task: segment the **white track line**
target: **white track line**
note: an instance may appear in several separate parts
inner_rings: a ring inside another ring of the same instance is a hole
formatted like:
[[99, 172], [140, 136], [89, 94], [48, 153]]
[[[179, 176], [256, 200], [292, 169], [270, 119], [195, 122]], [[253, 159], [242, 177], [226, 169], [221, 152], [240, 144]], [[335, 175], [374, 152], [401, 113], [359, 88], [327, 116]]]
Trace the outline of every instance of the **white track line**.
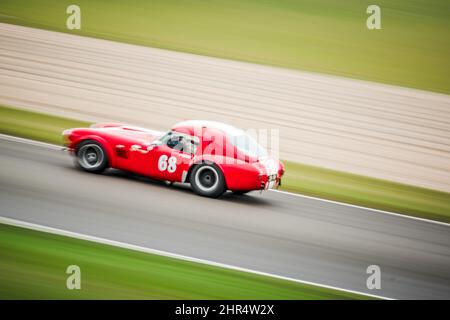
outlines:
[[46, 143], [38, 141], [13, 136], [4, 134], [0, 134], [0, 139], [6, 140], [9, 141], [18, 142], [33, 145], [38, 146], [55, 150], [63, 150], [63, 147], [54, 144]]
[[273, 274], [249, 269], [203, 259], [196, 258], [169, 252], [140, 246], [88, 235], [60, 229], [36, 224], [10, 218], [4, 217], [0, 217], [0, 223], [48, 233], [65, 236], [78, 239], [109, 245], [141, 252], [183, 260], [198, 263], [249, 273], [280, 279], [308, 285], [312, 285], [324, 288], [355, 294], [357, 294], [379, 299], [394, 300], [391, 298], [366, 293], [322, 284]]
[[[447, 223], [434, 220], [405, 215], [403, 214], [385, 211], [346, 203], [309, 196], [278, 190], [268, 190], [270, 191], [284, 194], [292, 196], [310, 199], [334, 204], [338, 205], [345, 206], [362, 209], [372, 212], [390, 215], [403, 218], [410, 219], [423, 222], [432, 223], [445, 226], [450, 227], [450, 223]], [[0, 139], [11, 141], [24, 143], [56, 150], [63, 150], [63, 147], [52, 144], [37, 141], [3, 134], [0, 134]]]
[[285, 191], [277, 190], [269, 190], [271, 191], [288, 195], [293, 196], [310, 199], [316, 200], [329, 203], [350, 207], [367, 210], [376, 213], [386, 214], [403, 218], [406, 218], [424, 222], [437, 224], [449, 227], [450, 223], [441, 222], [439, 221], [422, 218], [391, 212], [376, 209], [367, 207], [360, 206], [336, 201], [324, 199], [311, 196], [308, 196]]

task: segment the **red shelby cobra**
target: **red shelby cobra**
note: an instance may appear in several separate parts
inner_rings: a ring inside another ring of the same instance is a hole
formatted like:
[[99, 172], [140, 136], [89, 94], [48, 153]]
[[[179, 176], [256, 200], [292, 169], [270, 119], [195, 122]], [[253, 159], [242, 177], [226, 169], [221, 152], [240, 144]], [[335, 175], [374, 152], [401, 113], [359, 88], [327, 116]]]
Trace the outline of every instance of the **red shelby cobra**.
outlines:
[[63, 134], [68, 150], [75, 156], [76, 162], [82, 169], [90, 172], [99, 173], [109, 167], [120, 169], [157, 179], [173, 182], [190, 183], [194, 191], [199, 195], [211, 197], [217, 197], [229, 190], [235, 193], [242, 194], [254, 190], [264, 190], [278, 187], [281, 183], [281, 178], [284, 173], [284, 167], [281, 162], [268, 156], [266, 151], [250, 136], [240, 129], [222, 123], [207, 121], [185, 121], [175, 125], [169, 132], [160, 132], [114, 123], [93, 125], [89, 128], [78, 128], [65, 130]]

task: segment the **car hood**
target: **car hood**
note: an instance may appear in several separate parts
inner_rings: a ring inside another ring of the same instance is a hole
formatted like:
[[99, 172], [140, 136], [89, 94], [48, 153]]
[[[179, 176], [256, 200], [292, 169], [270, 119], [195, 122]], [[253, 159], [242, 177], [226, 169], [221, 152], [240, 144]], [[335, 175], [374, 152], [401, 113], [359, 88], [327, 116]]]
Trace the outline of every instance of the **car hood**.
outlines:
[[97, 131], [129, 138], [133, 140], [139, 141], [143, 143], [150, 143], [156, 140], [164, 134], [164, 132], [139, 127], [124, 125], [119, 125], [115, 126], [93, 126], [93, 129]]

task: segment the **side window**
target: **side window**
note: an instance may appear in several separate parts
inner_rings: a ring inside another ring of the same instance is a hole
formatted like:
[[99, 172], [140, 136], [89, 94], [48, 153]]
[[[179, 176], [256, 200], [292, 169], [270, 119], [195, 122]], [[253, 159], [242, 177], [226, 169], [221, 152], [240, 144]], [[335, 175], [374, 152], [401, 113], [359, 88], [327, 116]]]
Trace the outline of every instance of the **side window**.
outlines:
[[192, 139], [192, 137], [189, 137], [186, 142], [184, 146], [185, 150], [184, 152], [190, 154], [195, 154], [197, 149], [198, 143], [196, 140], [197, 139]]
[[180, 133], [171, 131], [166, 134], [161, 140], [162, 144], [166, 144], [170, 148], [189, 154], [195, 154], [198, 143], [195, 137]]

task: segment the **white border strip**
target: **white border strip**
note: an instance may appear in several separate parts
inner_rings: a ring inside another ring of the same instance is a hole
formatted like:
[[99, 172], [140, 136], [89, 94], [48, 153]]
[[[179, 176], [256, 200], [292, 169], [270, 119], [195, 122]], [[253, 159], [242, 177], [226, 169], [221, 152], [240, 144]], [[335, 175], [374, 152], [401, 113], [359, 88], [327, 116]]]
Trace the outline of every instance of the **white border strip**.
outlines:
[[303, 284], [317, 286], [323, 288], [361, 295], [379, 299], [394, 300], [394, 299], [382, 296], [346, 289], [336, 287], [297, 279], [268, 273], [249, 269], [211, 261], [182, 255], [160, 250], [148, 248], [140, 246], [88, 235], [60, 229], [41, 225], [5, 217], [0, 217], [0, 223], [48, 233], [84, 240], [104, 244], [136, 251], [168, 257], [181, 260], [193, 262], [232, 270], [250, 273]]
[[[416, 217], [403, 214], [385, 211], [346, 203], [330, 200], [320, 198], [316, 197], [303, 195], [290, 192], [272, 189], [269, 189], [269, 191], [280, 193], [292, 196], [310, 199], [345, 206], [362, 209], [373, 212], [378, 213], [386, 214], [398, 217], [410, 219], [423, 222], [432, 223], [445, 226], [450, 227], [450, 223], [447, 223], [439, 221]], [[24, 143], [51, 149], [58, 150], [64, 150], [63, 146], [58, 146], [56, 145], [33, 140], [2, 134], [0, 134], [0, 139], [17, 142]]]
[[63, 146], [60, 146], [53, 144], [28, 139], [4, 134], [0, 134], [0, 139], [10, 141], [23, 143], [37, 146], [55, 150], [64, 150]]

